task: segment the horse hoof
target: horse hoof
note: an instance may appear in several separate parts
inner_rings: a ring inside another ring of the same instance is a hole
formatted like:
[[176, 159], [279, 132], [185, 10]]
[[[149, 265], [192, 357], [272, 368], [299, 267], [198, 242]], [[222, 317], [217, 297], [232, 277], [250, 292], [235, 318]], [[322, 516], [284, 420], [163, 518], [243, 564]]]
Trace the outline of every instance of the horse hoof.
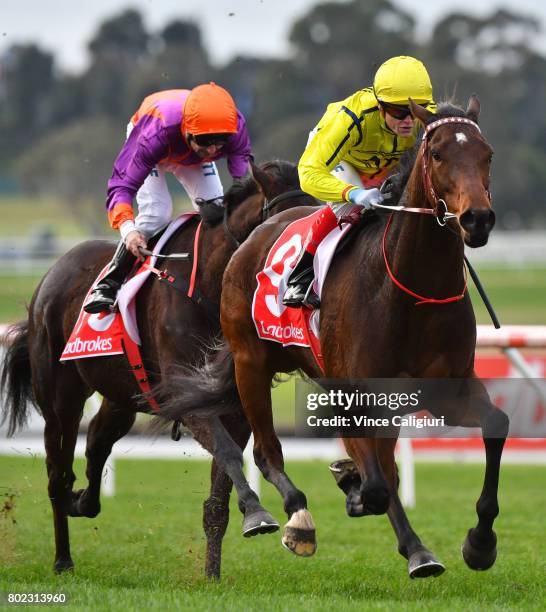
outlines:
[[56, 560], [54, 564], [54, 571], [57, 575], [65, 572], [74, 570], [74, 564], [70, 556], [65, 558], [61, 558]]
[[462, 555], [465, 562], [468, 567], [476, 571], [483, 571], [492, 567], [496, 560], [497, 555], [496, 542], [496, 535], [493, 531], [491, 541], [480, 547], [477, 540], [474, 535], [474, 530], [470, 529], [464, 542], [462, 548]]
[[315, 527], [310, 512], [305, 508], [294, 513], [285, 527], [281, 542], [284, 547], [298, 556], [308, 557], [313, 555], [316, 551], [317, 546], [316, 541]]
[[284, 548], [299, 556], [306, 557], [310, 557], [315, 553], [317, 548], [315, 531], [297, 529], [286, 527], [281, 542]]
[[243, 537], [251, 537], [260, 534], [272, 533], [279, 529], [279, 523], [272, 517], [270, 513], [264, 510], [259, 510], [247, 516], [245, 515], [243, 522]]
[[435, 559], [431, 552], [426, 550], [419, 550], [411, 555], [408, 561], [408, 568], [409, 576], [412, 580], [416, 578], [436, 577], [440, 575], [445, 571], [445, 567], [442, 563]]

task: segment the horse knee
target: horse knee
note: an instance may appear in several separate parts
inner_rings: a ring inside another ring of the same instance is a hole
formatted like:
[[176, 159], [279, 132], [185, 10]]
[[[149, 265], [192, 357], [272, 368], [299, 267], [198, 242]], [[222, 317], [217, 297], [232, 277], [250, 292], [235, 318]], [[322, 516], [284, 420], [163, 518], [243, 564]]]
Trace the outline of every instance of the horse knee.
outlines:
[[69, 501], [72, 490], [72, 487], [75, 480], [75, 476], [71, 471], [69, 475], [51, 471], [49, 476], [48, 487], [48, 493], [51, 501], [61, 503]]
[[266, 479], [272, 468], [278, 471], [284, 471], [284, 461], [280, 442], [275, 435], [273, 439], [268, 440], [267, 445], [256, 442], [253, 451], [254, 460], [256, 465], [264, 475]]
[[214, 453], [214, 457], [219, 465], [223, 467], [226, 472], [225, 466], [236, 466], [241, 469], [243, 465], [243, 455], [241, 449], [235, 444], [231, 445], [220, 445], [215, 448]]
[[495, 438], [503, 440], [507, 437], [509, 429], [509, 418], [503, 411], [497, 408], [492, 408], [492, 409], [487, 416], [482, 426], [483, 438]]

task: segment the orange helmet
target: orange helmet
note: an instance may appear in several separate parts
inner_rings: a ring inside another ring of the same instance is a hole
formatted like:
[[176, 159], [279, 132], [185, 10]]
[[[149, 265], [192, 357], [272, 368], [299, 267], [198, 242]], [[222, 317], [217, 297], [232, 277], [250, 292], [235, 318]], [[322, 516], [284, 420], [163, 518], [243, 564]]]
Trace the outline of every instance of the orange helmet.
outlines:
[[184, 107], [184, 129], [192, 135], [219, 134], [232, 134], [237, 132], [237, 111], [235, 103], [228, 91], [212, 82], [200, 85], [191, 90]]

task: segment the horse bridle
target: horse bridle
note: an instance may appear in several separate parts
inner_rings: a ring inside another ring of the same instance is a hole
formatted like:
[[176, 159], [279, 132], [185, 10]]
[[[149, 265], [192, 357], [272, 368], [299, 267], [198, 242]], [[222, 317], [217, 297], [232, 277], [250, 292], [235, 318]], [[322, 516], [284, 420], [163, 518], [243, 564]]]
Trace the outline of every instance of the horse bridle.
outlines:
[[[435, 121], [425, 126], [421, 146], [422, 168], [422, 177], [427, 197], [434, 208], [423, 208], [399, 206], [393, 206], [377, 204], [372, 207], [397, 212], [410, 212], [433, 215], [440, 226], [444, 227], [449, 219], [456, 218], [456, 214], [448, 211], [447, 205], [446, 201], [438, 196], [434, 188], [430, 174], [428, 163], [428, 155], [430, 136], [439, 126], [450, 124], [465, 124], [474, 127], [481, 135], [481, 131], [477, 123], [465, 117], [447, 117]], [[491, 200], [491, 195], [489, 190], [487, 190], [488, 199]]]

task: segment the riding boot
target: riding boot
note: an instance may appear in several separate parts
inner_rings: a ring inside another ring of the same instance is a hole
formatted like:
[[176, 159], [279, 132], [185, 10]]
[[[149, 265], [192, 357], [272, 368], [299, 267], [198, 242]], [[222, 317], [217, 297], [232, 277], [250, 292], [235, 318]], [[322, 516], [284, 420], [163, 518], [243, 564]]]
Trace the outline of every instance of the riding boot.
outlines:
[[313, 265], [314, 256], [321, 241], [335, 228], [338, 223], [337, 217], [333, 210], [328, 206], [322, 212], [311, 227], [294, 268], [291, 273], [287, 283], [287, 288], [283, 297], [283, 305], [294, 307], [307, 306], [311, 308], [317, 308], [321, 305], [318, 297], [313, 292], [311, 286], [314, 278]]
[[93, 290], [83, 308], [86, 313], [99, 313], [105, 311], [109, 311], [115, 304], [117, 293], [126, 277], [129, 273], [135, 263], [136, 257], [127, 249], [123, 240], [121, 240], [117, 248], [106, 274], [99, 282]]

